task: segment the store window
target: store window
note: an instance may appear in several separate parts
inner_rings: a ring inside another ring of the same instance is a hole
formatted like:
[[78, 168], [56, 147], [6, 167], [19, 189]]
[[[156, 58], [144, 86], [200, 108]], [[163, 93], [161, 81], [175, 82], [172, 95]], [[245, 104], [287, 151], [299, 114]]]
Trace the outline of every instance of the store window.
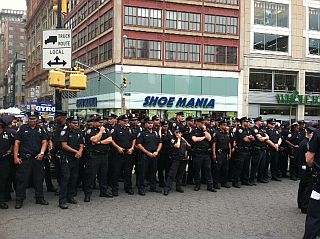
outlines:
[[306, 93], [320, 93], [320, 74], [316, 73], [306, 73], [305, 82], [305, 89]]
[[234, 35], [238, 34], [238, 18], [236, 17], [217, 16], [213, 15], [205, 15], [205, 31], [208, 32], [212, 33], [229, 34], [234, 34]]
[[250, 71], [249, 84], [249, 89], [251, 90], [268, 91], [281, 91], [285, 92], [292, 91], [296, 89], [297, 77], [297, 72], [281, 71], [277, 71], [261, 69], [251, 69]]
[[265, 106], [261, 105], [260, 108], [260, 115], [288, 115], [295, 116], [296, 114], [296, 107], [292, 106], [276, 106], [278, 107], [270, 106]]
[[258, 50], [269, 51], [284, 52], [288, 52], [288, 36], [278, 35], [262, 33], [254, 33], [254, 49]]
[[271, 2], [255, 0], [254, 5], [254, 24], [269, 26], [280, 27], [288, 27], [289, 25], [289, 5], [287, 4], [283, 4]]
[[309, 30], [320, 31], [320, 9], [314, 8], [309, 8]]
[[320, 108], [318, 107], [307, 107], [306, 105], [304, 115], [307, 116], [320, 116]]
[[312, 55], [320, 55], [320, 39], [311, 39], [310, 37], [309, 42], [309, 54]]

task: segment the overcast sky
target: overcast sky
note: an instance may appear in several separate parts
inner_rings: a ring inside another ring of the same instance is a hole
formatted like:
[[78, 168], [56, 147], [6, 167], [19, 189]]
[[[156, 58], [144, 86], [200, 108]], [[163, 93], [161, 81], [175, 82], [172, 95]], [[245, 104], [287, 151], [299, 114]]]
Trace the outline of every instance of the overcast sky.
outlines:
[[0, 11], [1, 9], [5, 9], [22, 10], [26, 10], [26, 0], [0, 0]]

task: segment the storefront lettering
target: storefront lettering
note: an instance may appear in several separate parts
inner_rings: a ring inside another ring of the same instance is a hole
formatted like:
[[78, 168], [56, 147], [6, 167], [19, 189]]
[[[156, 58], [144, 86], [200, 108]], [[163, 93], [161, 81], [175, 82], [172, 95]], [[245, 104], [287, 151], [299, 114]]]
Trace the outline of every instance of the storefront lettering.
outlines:
[[163, 97], [147, 96], [144, 101], [143, 106], [146, 107], [151, 107], [149, 106], [157, 107], [155, 106], [162, 107], [166, 107], [170, 108], [174, 106], [174, 103], [176, 108], [209, 108], [213, 109], [215, 105], [215, 101], [214, 99], [202, 98], [189, 98], [179, 97], [177, 102], [175, 97]]
[[95, 98], [79, 99], [76, 101], [76, 107], [79, 108], [90, 108], [97, 107], [97, 97], [93, 97]]
[[276, 95], [278, 104], [282, 104], [303, 105], [320, 105], [320, 95], [298, 95], [300, 94], [296, 91], [295, 91], [290, 94], [278, 94], [277, 97]]
[[55, 108], [55, 104], [50, 104], [38, 102], [33, 102], [29, 105], [27, 105], [27, 110], [31, 111], [35, 111], [41, 113], [54, 113], [56, 109]]

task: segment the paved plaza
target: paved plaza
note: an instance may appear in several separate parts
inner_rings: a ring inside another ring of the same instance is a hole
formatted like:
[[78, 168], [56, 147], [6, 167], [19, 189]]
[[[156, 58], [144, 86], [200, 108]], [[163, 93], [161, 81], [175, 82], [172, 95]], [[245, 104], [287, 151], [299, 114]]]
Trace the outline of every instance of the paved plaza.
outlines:
[[255, 187], [244, 186], [240, 189], [233, 188], [229, 189], [222, 189], [215, 193], [207, 192], [204, 184], [199, 192], [194, 192], [192, 186], [186, 186], [184, 194], [173, 192], [166, 197], [161, 194], [148, 192], [144, 197], [137, 194], [130, 196], [121, 191], [118, 198], [98, 198], [98, 190], [94, 193], [91, 203], [84, 203], [82, 191], [77, 197], [78, 205], [69, 205], [69, 210], [61, 210], [58, 206], [58, 197], [50, 193], [46, 193], [46, 199], [50, 202], [49, 206], [35, 205], [33, 198], [33, 190], [29, 190], [23, 209], [18, 210], [14, 209], [14, 201], [9, 202], [10, 210], [0, 210], [0, 239], [21, 239], [25, 238], [40, 239], [66, 238], [71, 239], [88, 238], [92, 239], [105, 238], [179, 238], [183, 239], [190, 238], [243, 239], [288, 239], [303, 238], [305, 215], [301, 214], [297, 207], [296, 198], [298, 183], [286, 179], [281, 182], [272, 182], [268, 184], [260, 184]]

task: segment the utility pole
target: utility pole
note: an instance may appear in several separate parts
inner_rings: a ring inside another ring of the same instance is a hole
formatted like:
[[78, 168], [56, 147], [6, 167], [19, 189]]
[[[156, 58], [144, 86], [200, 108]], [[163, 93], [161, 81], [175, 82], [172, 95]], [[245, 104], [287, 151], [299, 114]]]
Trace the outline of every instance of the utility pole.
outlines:
[[[57, 13], [57, 24], [56, 29], [62, 29], [62, 0], [58, 0], [57, 5], [58, 6]], [[56, 89], [55, 90], [54, 99], [56, 110], [62, 110], [62, 95], [60, 91]]]

